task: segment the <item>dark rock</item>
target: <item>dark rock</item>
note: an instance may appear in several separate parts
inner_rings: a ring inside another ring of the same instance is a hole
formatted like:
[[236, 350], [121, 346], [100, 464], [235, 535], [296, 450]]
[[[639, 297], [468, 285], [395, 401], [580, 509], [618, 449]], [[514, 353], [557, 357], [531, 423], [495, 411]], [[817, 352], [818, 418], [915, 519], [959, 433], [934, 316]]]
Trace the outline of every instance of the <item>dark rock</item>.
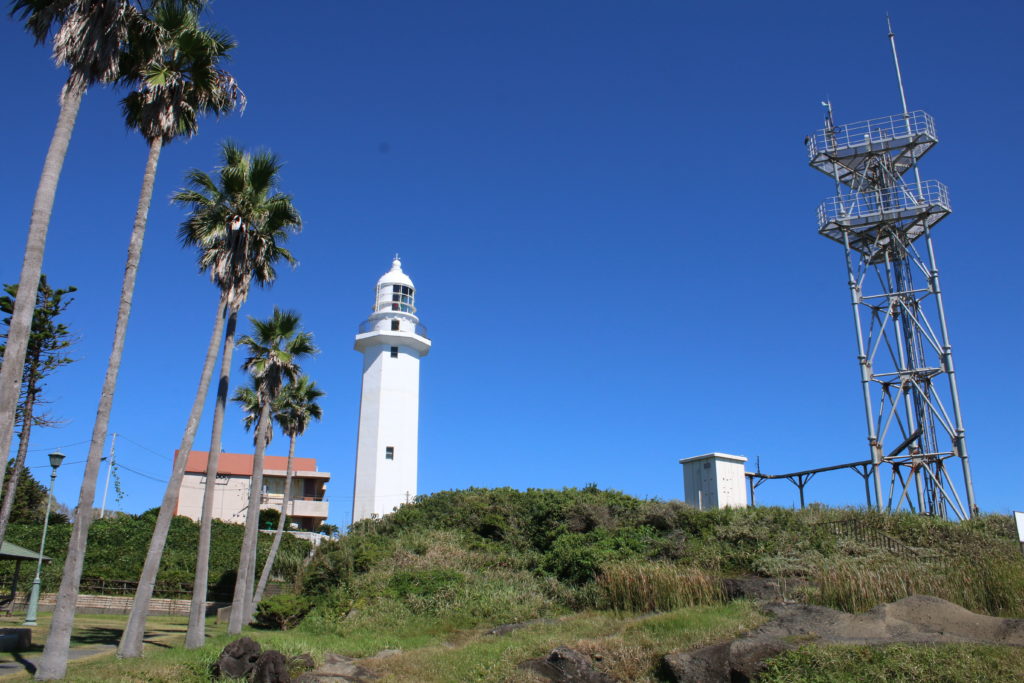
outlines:
[[723, 583], [727, 599], [747, 599], [759, 601], [782, 601], [805, 591], [808, 585], [808, 581], [800, 577], [773, 578], [751, 575], [725, 579]]
[[729, 653], [730, 681], [743, 683], [755, 680], [764, 668], [766, 660], [796, 647], [798, 643], [792, 643], [777, 639], [765, 638], [747, 638], [734, 641], [730, 644]]
[[663, 659], [663, 673], [668, 680], [678, 683], [713, 683], [728, 682], [730, 678], [729, 651], [729, 643], [708, 646], [689, 652], [678, 652], [665, 655]]
[[226, 646], [213, 666], [213, 675], [217, 677], [240, 678], [247, 677], [252, 670], [261, 653], [261, 647], [257, 642], [246, 636], [230, 643]]
[[261, 654], [254, 666], [252, 672], [251, 683], [291, 683], [292, 679], [288, 667], [288, 660], [280, 651], [270, 650]]
[[554, 683], [617, 683], [616, 679], [593, 668], [590, 659], [585, 655], [569, 648], [562, 646], [555, 649], [545, 658], [524, 661], [518, 666], [536, 673]]

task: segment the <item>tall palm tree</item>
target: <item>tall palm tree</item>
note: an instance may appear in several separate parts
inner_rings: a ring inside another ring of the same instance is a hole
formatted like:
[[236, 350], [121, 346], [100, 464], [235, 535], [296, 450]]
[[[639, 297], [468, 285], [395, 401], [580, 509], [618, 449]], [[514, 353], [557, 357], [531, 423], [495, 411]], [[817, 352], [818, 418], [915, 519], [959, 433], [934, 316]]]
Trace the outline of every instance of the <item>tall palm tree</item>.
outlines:
[[293, 265], [297, 262], [283, 245], [290, 232], [301, 230], [301, 219], [290, 196], [277, 191], [281, 162], [270, 152], [248, 154], [232, 142], [224, 142], [221, 147], [222, 164], [215, 179], [195, 169], [187, 174], [189, 189], [179, 191], [172, 199], [190, 209], [190, 215], [178, 232], [184, 245], [198, 247], [200, 271], [207, 272], [220, 290], [222, 306], [226, 307], [227, 320], [208, 459], [195, 576], [186, 645], [191, 650], [205, 644], [205, 604], [208, 585], [209, 558], [214, 492], [235, 341], [234, 337], [239, 309], [247, 297], [252, 281], [267, 287], [276, 279], [275, 264], [282, 260]]
[[248, 355], [242, 367], [252, 376], [261, 412], [256, 422], [256, 440], [248, 508], [228, 631], [232, 634], [240, 633], [242, 626], [251, 619], [259, 509], [261, 500], [264, 456], [270, 428], [271, 410], [285, 383], [298, 377], [300, 373], [297, 361], [318, 352], [309, 333], [301, 330], [299, 314], [289, 311], [282, 311], [275, 307], [273, 314], [268, 320], [262, 321], [250, 317], [254, 333], [240, 339], [239, 344], [247, 348]]
[[22, 295], [17, 300], [12, 314], [4, 363], [0, 367], [0, 453], [7, 454], [10, 448], [22, 378], [22, 371], [27, 350], [49, 223], [58, 182], [81, 100], [88, 87], [100, 83], [107, 83], [117, 79], [119, 57], [124, 43], [139, 20], [139, 10], [124, 0], [11, 0], [10, 15], [23, 22], [38, 46], [52, 37], [52, 54], [57, 66], [68, 66], [68, 79], [61, 92], [60, 111], [47, 153], [34, 200], [18, 288]]
[[[197, 133], [199, 116], [208, 113], [219, 116], [238, 106], [244, 107], [245, 99], [233, 77], [218, 65], [237, 44], [227, 35], [200, 25], [197, 10], [183, 0], [161, 0], [150, 9], [150, 19], [140, 37], [122, 59], [122, 77], [136, 79], [140, 86], [121, 101], [127, 127], [140, 131], [149, 144], [149, 155], [131, 243], [139, 248], [131, 250], [126, 275], [130, 272], [134, 281], [152, 192], [156, 165], [163, 145], [178, 136], [191, 137]], [[224, 312], [219, 308], [198, 388], [175, 464], [164, 495], [128, 622], [117, 650], [122, 657], [141, 657], [145, 622], [169, 528], [177, 502], [186, 461], [197, 429], [207, 394], [219, 343]]]
[[273, 540], [252, 599], [252, 606], [258, 605], [262, 598], [281, 542], [288, 508], [291, 497], [291, 487], [296, 439], [303, 434], [312, 419], [319, 421], [322, 417], [322, 409], [316, 400], [325, 395], [307, 375], [302, 375], [285, 386], [272, 407], [273, 417], [283, 433], [289, 437], [289, 449], [286, 468], [286, 476], [281, 511]]

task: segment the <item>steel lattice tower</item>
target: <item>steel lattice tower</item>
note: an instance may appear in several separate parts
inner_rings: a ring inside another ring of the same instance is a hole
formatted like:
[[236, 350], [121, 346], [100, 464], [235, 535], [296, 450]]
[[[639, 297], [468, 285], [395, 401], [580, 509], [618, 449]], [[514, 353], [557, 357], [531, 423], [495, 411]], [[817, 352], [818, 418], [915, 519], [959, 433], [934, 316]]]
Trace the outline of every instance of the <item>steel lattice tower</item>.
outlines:
[[[936, 180], [921, 180], [918, 162], [938, 142], [932, 117], [922, 111], [908, 111], [891, 27], [889, 32], [903, 106], [902, 114], [837, 126], [828, 102], [824, 126], [806, 139], [811, 166], [834, 178], [837, 193], [818, 206], [819, 233], [843, 245], [856, 332], [857, 350], [873, 471], [875, 506], [896, 511], [905, 507], [921, 513], [965, 519], [977, 512], [951, 349], [931, 230], [952, 211], [946, 186]], [[883, 464], [891, 465], [887, 496], [883, 498]], [[960, 473], [948, 466], [960, 460]]]

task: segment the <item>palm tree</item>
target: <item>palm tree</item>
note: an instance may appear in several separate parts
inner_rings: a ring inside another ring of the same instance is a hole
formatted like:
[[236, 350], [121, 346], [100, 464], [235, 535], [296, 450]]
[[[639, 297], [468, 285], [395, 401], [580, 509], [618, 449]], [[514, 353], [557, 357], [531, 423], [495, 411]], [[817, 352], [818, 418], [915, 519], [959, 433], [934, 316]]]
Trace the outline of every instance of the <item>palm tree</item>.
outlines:
[[0, 368], [0, 453], [7, 454], [10, 447], [19, 397], [24, 361], [27, 350], [49, 223], [58, 182], [81, 100], [88, 87], [98, 83], [109, 83], [117, 78], [119, 57], [122, 47], [139, 18], [138, 10], [124, 0], [11, 0], [10, 15], [23, 22], [37, 44], [42, 44], [52, 37], [54, 62], [59, 66], [68, 66], [69, 75], [60, 97], [60, 111], [46, 157], [34, 200], [18, 289], [22, 296], [18, 297], [11, 318], [5, 361]]
[[260, 410], [256, 423], [256, 441], [245, 527], [228, 630], [232, 634], [240, 633], [242, 626], [251, 619], [259, 509], [262, 492], [263, 466], [273, 404], [278, 398], [285, 382], [296, 379], [300, 373], [297, 361], [317, 353], [310, 333], [301, 331], [299, 314], [289, 311], [282, 311], [275, 307], [273, 314], [268, 320], [262, 321], [250, 317], [254, 333], [240, 339], [239, 344], [247, 348], [249, 354], [242, 367], [252, 376]]
[[205, 641], [205, 604], [207, 590], [214, 493], [235, 340], [237, 315], [254, 279], [261, 286], [269, 286], [276, 278], [275, 264], [282, 259], [294, 266], [295, 259], [282, 245], [290, 232], [301, 230], [301, 219], [289, 195], [277, 192], [281, 162], [269, 151], [249, 155], [232, 142], [224, 142], [221, 147], [222, 166], [218, 170], [216, 181], [204, 172], [193, 170], [187, 174], [189, 189], [178, 191], [173, 200], [190, 208], [190, 215], [178, 232], [184, 245], [199, 248], [199, 270], [209, 273], [221, 292], [221, 303], [228, 313], [216, 402], [214, 412], [192, 600], [186, 646], [191, 649], [201, 647]]
[[307, 375], [302, 375], [285, 386], [272, 407], [273, 416], [283, 433], [289, 437], [289, 448], [282, 506], [275, 535], [259, 579], [252, 601], [253, 608], [261, 602], [280, 545], [291, 494], [291, 487], [296, 439], [304, 433], [311, 419], [319, 421], [322, 417], [322, 409], [316, 400], [325, 395]]
[[[244, 107], [245, 99], [232, 76], [218, 66], [236, 44], [228, 35], [200, 26], [198, 12], [182, 0], [164, 0], [151, 7], [150, 19], [140, 37], [122, 58], [122, 74], [139, 82], [140, 86], [121, 101], [127, 127], [140, 131], [149, 144], [149, 155], [137, 211], [124, 289], [129, 290], [128, 272], [134, 283], [153, 187], [156, 165], [163, 145], [180, 136], [190, 137], [198, 133], [198, 116], [209, 113], [219, 116], [238, 106]], [[207, 394], [219, 343], [224, 312], [219, 309], [196, 395], [171, 477], [166, 488], [128, 622], [117, 650], [122, 657], [141, 657], [145, 622], [169, 528], [179, 493], [186, 460], [192, 444]]]

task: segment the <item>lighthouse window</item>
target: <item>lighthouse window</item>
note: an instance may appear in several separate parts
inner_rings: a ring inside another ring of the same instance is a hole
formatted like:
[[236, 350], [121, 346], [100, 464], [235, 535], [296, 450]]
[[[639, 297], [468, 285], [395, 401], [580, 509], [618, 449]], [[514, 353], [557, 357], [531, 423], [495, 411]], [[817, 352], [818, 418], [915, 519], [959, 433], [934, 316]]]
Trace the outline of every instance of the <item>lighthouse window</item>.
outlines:
[[399, 331], [400, 323], [401, 322], [397, 320], [393, 320], [392, 322], [391, 320], [391, 330], [394, 331]]
[[399, 352], [399, 347], [393, 345], [390, 349], [390, 354], [391, 358], [398, 358]]
[[412, 287], [401, 285], [392, 285], [391, 309], [411, 313], [415, 311], [413, 304], [413, 297], [414, 291]]
[[388, 446], [385, 450], [385, 458], [389, 460], [394, 460], [394, 447]]

